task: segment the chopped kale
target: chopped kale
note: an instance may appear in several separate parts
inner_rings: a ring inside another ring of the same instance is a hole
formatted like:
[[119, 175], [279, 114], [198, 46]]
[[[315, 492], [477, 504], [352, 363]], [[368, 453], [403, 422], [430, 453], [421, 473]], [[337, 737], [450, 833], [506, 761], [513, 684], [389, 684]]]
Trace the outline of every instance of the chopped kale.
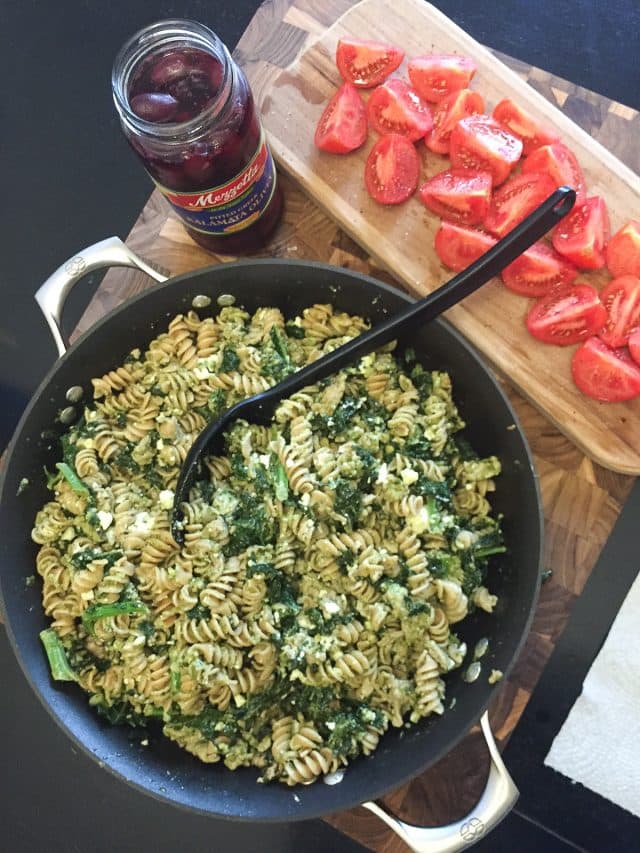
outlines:
[[146, 727], [148, 723], [148, 717], [133, 710], [127, 701], [119, 701], [107, 706], [103, 700], [90, 702], [95, 707], [99, 714], [105, 718], [112, 725], [128, 725], [132, 727]]
[[410, 377], [414, 385], [418, 391], [421, 399], [425, 399], [432, 393], [433, 387], [433, 381], [431, 372], [427, 370], [419, 364], [416, 364], [411, 371]]
[[230, 462], [232, 474], [240, 479], [246, 480], [248, 477], [248, 470], [244, 458], [241, 453], [233, 453], [230, 458]]
[[362, 494], [358, 487], [349, 481], [341, 478], [337, 481], [335, 489], [336, 495], [334, 504], [334, 508], [337, 513], [346, 516], [351, 527], [355, 526], [362, 509]]
[[151, 395], [160, 397], [164, 397], [168, 396], [167, 392], [163, 391], [157, 384], [151, 387], [150, 390]]
[[426, 602], [417, 600], [409, 596], [405, 600], [405, 605], [407, 613], [410, 616], [418, 615], [430, 611], [430, 605]]
[[254, 477], [253, 482], [257, 492], [260, 494], [264, 494], [266, 492], [270, 492], [272, 487], [272, 481], [266, 468], [261, 463], [257, 463], [254, 467]]
[[336, 561], [341, 572], [341, 573], [346, 575], [350, 566], [355, 562], [355, 554], [351, 549], [347, 548], [338, 556]]
[[414, 435], [409, 438], [402, 447], [399, 448], [400, 452], [404, 454], [417, 459], [428, 460], [432, 459], [434, 455], [430, 443], [426, 437], [418, 435]]
[[199, 620], [203, 619], [208, 621], [211, 616], [211, 612], [209, 608], [199, 603], [186, 612], [187, 618], [194, 620]]
[[301, 609], [296, 600], [296, 592], [290, 578], [281, 570], [276, 567], [271, 563], [255, 563], [249, 565], [247, 569], [247, 577], [259, 575], [264, 578], [267, 589], [267, 600], [271, 605], [282, 604], [290, 613], [295, 614]]
[[277, 536], [277, 524], [268, 516], [265, 506], [255, 496], [242, 492], [231, 521], [231, 534], [228, 542], [224, 549], [225, 556], [234, 556], [253, 545], [265, 545], [272, 544]]
[[428, 479], [423, 473], [413, 485], [411, 491], [415, 494], [434, 498], [437, 503], [448, 504], [451, 502], [451, 490], [449, 484], [445, 481], [439, 482]]
[[77, 428], [73, 431], [63, 433], [60, 438], [63, 460], [69, 466], [73, 467], [75, 463], [75, 457], [77, 449], [76, 446], [76, 438]]
[[330, 438], [334, 438], [346, 430], [357, 413], [365, 404], [366, 398], [357, 398], [349, 395], [345, 395], [336, 407], [332, 415], [322, 415], [315, 413], [311, 418], [311, 424], [313, 429], [321, 434]]
[[327, 721], [331, 724], [328, 728], [329, 734], [327, 746], [337, 754], [353, 757], [360, 753], [360, 742], [370, 726], [382, 726], [382, 715], [377, 711], [363, 703], [354, 703], [349, 711], [336, 714]]
[[98, 547], [81, 550], [71, 556], [71, 562], [76, 569], [85, 569], [89, 563], [95, 560], [106, 560], [106, 570], [112, 567], [115, 562], [123, 556], [123, 551], [119, 549], [108, 551], [103, 551]]
[[215, 418], [219, 417], [227, 407], [227, 393], [223, 388], [218, 388], [211, 393], [207, 402], [207, 408], [210, 415]]
[[118, 452], [113, 458], [112, 462], [116, 467], [136, 473], [140, 473], [142, 469], [140, 465], [134, 460], [131, 454], [135, 448], [135, 442], [127, 442]]
[[93, 666], [100, 672], [106, 671], [111, 665], [110, 661], [99, 657], [88, 650], [85, 645], [83, 640], [76, 639], [67, 653], [68, 660], [72, 668], [77, 672], [81, 672], [88, 669]]
[[292, 322], [285, 323], [285, 331], [288, 336], [295, 339], [303, 339], [305, 336], [305, 330], [301, 327]]
[[362, 463], [363, 469], [362, 474], [359, 481], [358, 486], [362, 491], [366, 492], [370, 491], [377, 479], [379, 467], [378, 462], [371, 452], [357, 445], [355, 451]]
[[268, 473], [272, 484], [274, 493], [276, 498], [281, 501], [285, 501], [289, 494], [289, 484], [287, 475], [284, 467], [275, 454], [271, 453], [270, 457]]
[[115, 420], [116, 424], [119, 428], [123, 428], [127, 426], [127, 416], [126, 412], [119, 412], [116, 416]]
[[237, 370], [240, 364], [240, 360], [235, 349], [232, 347], [227, 345], [223, 350], [223, 354], [219, 370], [223, 373], [229, 373]]
[[143, 475], [146, 482], [159, 490], [165, 489], [165, 484], [158, 470], [152, 463], [143, 468]]
[[294, 370], [294, 366], [289, 355], [286, 337], [278, 327], [274, 325], [269, 331], [270, 342], [268, 346], [264, 347], [262, 354], [261, 371], [262, 375], [273, 377], [277, 381], [281, 381]]

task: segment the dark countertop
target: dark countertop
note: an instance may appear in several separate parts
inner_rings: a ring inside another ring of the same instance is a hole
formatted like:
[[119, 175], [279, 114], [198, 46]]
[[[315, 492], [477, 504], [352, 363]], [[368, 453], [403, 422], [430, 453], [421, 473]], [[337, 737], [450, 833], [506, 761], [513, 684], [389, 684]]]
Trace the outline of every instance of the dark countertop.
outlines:
[[[151, 185], [122, 139], [110, 97], [110, 67], [118, 47], [133, 31], [151, 21], [170, 16], [192, 17], [211, 25], [230, 48], [234, 46], [259, 4], [258, 0], [220, 0], [216, 3], [190, 0], [177, 4], [163, 0], [114, 1], [110, 4], [48, 3], [43, 0], [5, 0], [1, 59], [7, 97], [3, 102], [4, 188], [4, 249], [0, 261], [3, 312], [0, 321], [0, 441], [4, 447], [27, 401], [56, 355], [32, 296], [50, 272], [79, 249], [114, 233], [125, 238], [150, 193]], [[169, 817], [149, 800], [131, 792], [74, 751], [31, 694], [12, 657], [4, 634], [0, 629], [0, 666], [4, 695], [0, 715], [5, 747], [0, 775], [3, 794], [3, 843], [17, 853], [46, 846], [52, 851], [134, 849], [142, 842], [158, 850], [174, 850], [188, 834], [191, 849], [224, 849], [233, 844], [237, 850], [356, 850], [355, 846], [319, 822], [271, 828], [256, 841], [256, 830], [192, 817], [177, 811]], [[554, 0], [471, 3], [466, 0], [438, 0], [435, 5], [483, 43], [633, 107], [640, 109], [640, 5], [634, 0]], [[491, 850], [567, 849], [540, 839], [540, 828], [519, 817], [510, 820], [488, 843]], [[72, 328], [99, 281], [94, 277], [71, 298], [66, 325]], [[149, 839], [154, 827], [161, 827], [162, 838]]]

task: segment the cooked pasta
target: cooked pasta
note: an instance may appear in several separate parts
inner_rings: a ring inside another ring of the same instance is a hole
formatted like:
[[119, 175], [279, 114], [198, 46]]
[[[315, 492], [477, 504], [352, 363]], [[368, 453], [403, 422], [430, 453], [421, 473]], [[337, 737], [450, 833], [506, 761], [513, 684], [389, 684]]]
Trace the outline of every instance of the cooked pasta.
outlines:
[[172, 539], [170, 521], [177, 477], [188, 449], [206, 422], [243, 397], [264, 389], [367, 328], [363, 320], [317, 304], [288, 322], [276, 308], [260, 308], [252, 315], [233, 305], [203, 319], [193, 311], [175, 317], [145, 352], [134, 349], [120, 366], [93, 380], [94, 399], [63, 439], [63, 460], [49, 482], [52, 498], [38, 513], [33, 531], [45, 611], [68, 668], [98, 710], [112, 721], [143, 724], [156, 717], [166, 736], [203, 761], [261, 768], [260, 780], [306, 785], [362, 754], [372, 753], [384, 731], [444, 712], [446, 673], [461, 665], [467, 649], [452, 629], [475, 607], [491, 612], [498, 602], [485, 585], [490, 556], [504, 551], [499, 518], [492, 517], [489, 501], [501, 465], [495, 457], [479, 459], [459, 435], [464, 425], [456, 409], [448, 374], [424, 369], [410, 350], [397, 357], [389, 345], [328, 380], [306, 388], [279, 404], [271, 428], [238, 421], [226, 433], [226, 454], [207, 458], [182, 510], [184, 543]]

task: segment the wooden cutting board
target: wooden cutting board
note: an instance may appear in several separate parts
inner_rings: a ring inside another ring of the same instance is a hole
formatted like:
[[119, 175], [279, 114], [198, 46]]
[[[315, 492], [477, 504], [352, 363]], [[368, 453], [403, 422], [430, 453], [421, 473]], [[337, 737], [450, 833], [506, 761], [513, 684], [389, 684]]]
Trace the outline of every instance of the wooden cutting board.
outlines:
[[[483, 94], [489, 112], [501, 98], [510, 97], [559, 130], [563, 140], [574, 150], [585, 172], [589, 194], [601, 194], [608, 203], [613, 230], [640, 213], [640, 178], [514, 72], [431, 5], [418, 0], [364, 0], [349, 10], [305, 49], [294, 63], [276, 77], [262, 99], [262, 115], [277, 162], [379, 264], [417, 296], [425, 295], [452, 275], [437, 259], [432, 243], [440, 221], [414, 197], [402, 206], [382, 207], [369, 198], [363, 184], [363, 166], [376, 135], [372, 130], [364, 148], [343, 157], [324, 153], [313, 146], [313, 131], [326, 103], [341, 82], [334, 60], [338, 39], [345, 35], [389, 41], [404, 48], [408, 57], [431, 51], [458, 53], [473, 57], [479, 67], [471, 86]], [[507, 291], [497, 279], [447, 314], [448, 319], [469, 338], [496, 368], [587, 454], [604, 466], [623, 473], [640, 474], [640, 398], [625, 404], [604, 404], [588, 399], [577, 391], [570, 376], [570, 358], [575, 348], [552, 347], [537, 342], [527, 333], [523, 320], [531, 302]], [[423, 180], [447, 167], [449, 160], [420, 146]], [[579, 279], [600, 286], [608, 279], [606, 271], [581, 275]], [[406, 75], [406, 60], [397, 73]]]

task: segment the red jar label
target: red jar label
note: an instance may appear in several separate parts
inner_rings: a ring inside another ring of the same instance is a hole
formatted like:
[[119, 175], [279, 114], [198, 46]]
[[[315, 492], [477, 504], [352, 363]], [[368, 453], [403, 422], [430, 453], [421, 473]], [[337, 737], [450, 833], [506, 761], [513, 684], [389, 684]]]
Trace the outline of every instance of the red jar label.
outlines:
[[276, 175], [272, 157], [266, 142], [263, 140], [252, 160], [240, 173], [223, 185], [192, 193], [180, 193], [174, 192], [156, 183], [159, 189], [177, 213], [190, 227], [203, 233], [221, 235], [235, 233], [246, 228], [258, 219], [266, 209], [273, 196], [276, 185]]

